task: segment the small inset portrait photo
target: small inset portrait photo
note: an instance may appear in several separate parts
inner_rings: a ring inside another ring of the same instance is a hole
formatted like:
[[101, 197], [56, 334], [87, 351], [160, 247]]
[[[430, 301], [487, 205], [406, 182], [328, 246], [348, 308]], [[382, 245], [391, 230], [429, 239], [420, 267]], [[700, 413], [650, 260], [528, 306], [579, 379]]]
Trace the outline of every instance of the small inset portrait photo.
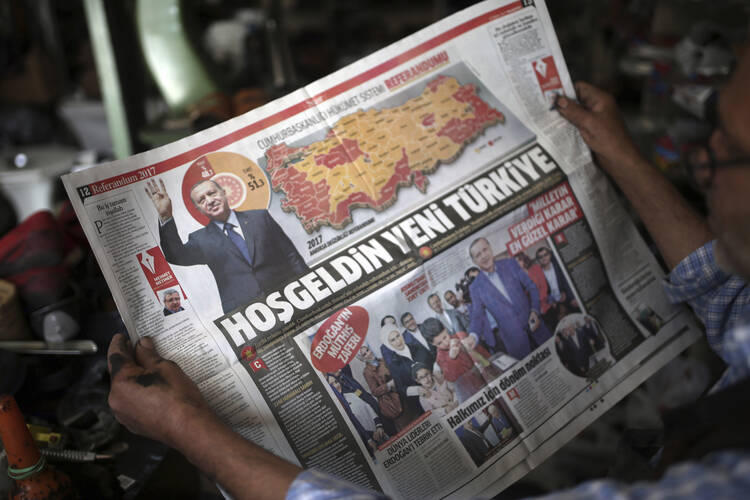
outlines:
[[169, 288], [157, 293], [161, 299], [161, 302], [163, 306], [163, 312], [164, 316], [168, 316], [184, 311], [183, 302], [183, 293], [179, 287], [172, 288]]
[[581, 377], [596, 378], [612, 365], [614, 361], [609, 351], [606, 337], [596, 319], [588, 315], [577, 313], [568, 315], [560, 320], [555, 331], [555, 344], [557, 353], [563, 366], [574, 375]]
[[640, 304], [634, 309], [633, 314], [641, 325], [652, 335], [654, 335], [660, 330], [663, 325], [664, 321], [660, 315], [650, 306], [644, 304]]
[[516, 438], [521, 433], [521, 428], [502, 398], [498, 398], [466, 421], [455, 430], [456, 435], [471, 457], [476, 466], [480, 466]]

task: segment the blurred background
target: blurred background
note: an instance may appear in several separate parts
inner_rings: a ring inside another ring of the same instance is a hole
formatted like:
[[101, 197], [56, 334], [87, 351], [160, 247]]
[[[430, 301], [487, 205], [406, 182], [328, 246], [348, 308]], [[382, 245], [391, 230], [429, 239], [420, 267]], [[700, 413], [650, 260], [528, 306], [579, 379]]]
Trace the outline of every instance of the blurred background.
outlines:
[[[115, 422], [107, 407], [108, 378], [103, 353], [113, 333], [123, 329], [108, 290], [59, 182], [61, 174], [163, 145], [265, 104], [332, 72], [474, 3], [455, 0], [242, 1], [238, 0], [6, 0], [0, 3], [0, 319], [6, 327], [0, 331], [0, 391], [15, 394], [41, 447], [94, 451], [108, 458], [76, 463], [65, 457], [57, 459], [78, 486], [82, 498], [218, 498], [219, 492], [181, 457], [162, 446], [130, 435]], [[728, 76], [749, 31], [750, 2], [746, 0], [570, 0], [547, 5], [573, 80], [587, 80], [613, 93], [640, 148], [702, 210], [702, 200], [686, 181], [679, 166], [682, 149], [706, 136], [714, 92]], [[573, 485], [586, 478], [605, 475], [614, 462], [619, 434], [635, 422], [658, 424], [660, 412], [698, 396], [721, 371], [721, 364], [700, 344], [668, 366], [523, 481], [502, 495], [506, 498]], [[0, 493], [10, 485], [2, 474]], [[50, 349], [50, 341], [65, 348]]]

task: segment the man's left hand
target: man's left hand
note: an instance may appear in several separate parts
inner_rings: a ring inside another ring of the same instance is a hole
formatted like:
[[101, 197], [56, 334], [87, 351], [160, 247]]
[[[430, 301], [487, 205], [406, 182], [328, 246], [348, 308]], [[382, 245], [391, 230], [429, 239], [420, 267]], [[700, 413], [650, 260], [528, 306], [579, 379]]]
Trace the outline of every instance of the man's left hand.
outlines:
[[531, 311], [528, 321], [530, 332], [534, 332], [540, 327], [541, 323], [541, 319], [539, 315], [536, 311]]
[[373, 434], [373, 437], [376, 442], [383, 442], [387, 436], [383, 428], [381, 427], [377, 427]]
[[462, 345], [463, 343], [464, 348], [470, 351], [474, 350], [476, 346], [476, 341], [474, 337], [472, 336], [467, 336], [461, 340]]
[[132, 432], [165, 443], [174, 448], [180, 449], [180, 439], [186, 438], [181, 430], [187, 419], [200, 414], [210, 419], [216, 418], [196, 386], [174, 362], [164, 359], [157, 352], [151, 338], [142, 338], [134, 347], [125, 335], [118, 334], [113, 337], [109, 347], [107, 359], [112, 382], [109, 398], [109, 404], [118, 420]]

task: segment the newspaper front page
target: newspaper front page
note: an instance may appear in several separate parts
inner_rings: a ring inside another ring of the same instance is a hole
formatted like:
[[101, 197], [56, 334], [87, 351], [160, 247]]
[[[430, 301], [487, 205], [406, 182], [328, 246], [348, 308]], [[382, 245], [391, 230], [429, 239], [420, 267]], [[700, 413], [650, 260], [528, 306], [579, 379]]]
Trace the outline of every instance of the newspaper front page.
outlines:
[[66, 176], [63, 180], [132, 338], [151, 336], [163, 356], [175, 361], [195, 382], [220, 417], [244, 437], [303, 467], [314, 467], [399, 498], [433, 498], [493, 495], [532, 469], [700, 335], [690, 315], [668, 303], [661, 289], [662, 273], [575, 130], [551, 107], [557, 94], [575, 95], [546, 7], [542, 1], [483, 1], [279, 100], [178, 142], [122, 160]]

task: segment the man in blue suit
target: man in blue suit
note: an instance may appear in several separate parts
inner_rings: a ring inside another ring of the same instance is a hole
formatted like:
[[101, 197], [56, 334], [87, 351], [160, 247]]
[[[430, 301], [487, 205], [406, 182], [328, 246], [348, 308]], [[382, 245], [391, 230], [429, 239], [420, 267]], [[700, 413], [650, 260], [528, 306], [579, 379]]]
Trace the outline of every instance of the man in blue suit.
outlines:
[[[479, 238], [472, 242], [469, 251], [472, 260], [481, 271], [469, 287], [470, 294], [472, 298], [470, 331], [477, 334], [491, 352], [503, 351], [515, 358], [520, 360], [551, 337], [551, 333], [543, 322], [540, 315], [540, 299], [537, 287], [514, 259], [494, 260], [494, 254], [490, 245], [486, 238]], [[491, 328], [487, 314], [488, 312], [497, 324], [496, 328]]]
[[224, 313], [250, 302], [308, 270], [306, 265], [294, 246], [278, 224], [272, 219], [266, 210], [253, 210], [237, 212], [230, 209], [225, 192], [215, 181], [201, 180], [191, 188], [190, 196], [197, 209], [211, 221], [205, 227], [191, 233], [186, 243], [181, 242], [172, 213], [172, 204], [162, 180], [159, 187], [154, 180], [150, 180], [146, 189], [154, 204], [160, 217], [159, 231], [161, 247], [168, 262], [184, 266], [207, 264], [213, 274], [218, 288]]

